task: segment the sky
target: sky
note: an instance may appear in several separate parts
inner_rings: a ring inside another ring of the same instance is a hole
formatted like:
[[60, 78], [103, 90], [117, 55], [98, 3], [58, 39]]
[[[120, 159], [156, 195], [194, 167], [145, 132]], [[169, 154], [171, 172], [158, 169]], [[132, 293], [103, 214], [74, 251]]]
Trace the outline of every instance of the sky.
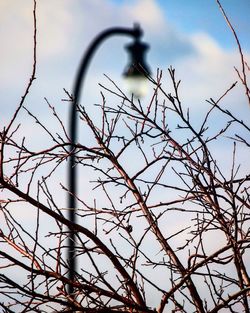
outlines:
[[[60, 103], [63, 87], [71, 91], [78, 64], [86, 48], [93, 38], [101, 31], [109, 27], [118, 26], [132, 27], [135, 22], [139, 22], [144, 31], [144, 40], [150, 44], [151, 48], [148, 54], [148, 62], [154, 74], [159, 66], [166, 74], [168, 66], [173, 65], [183, 82], [183, 99], [186, 95], [193, 102], [193, 106], [203, 105], [199, 102], [215, 95], [230, 83], [237, 79], [233, 67], [239, 65], [239, 58], [235, 41], [222, 16], [215, 1], [206, 0], [200, 1], [190, 1], [130, 0], [124, 1], [112, 0], [74, 1], [64, 0], [38, 1], [37, 7], [38, 37], [38, 52], [37, 79], [28, 101], [34, 98], [37, 104], [36, 110], [41, 110], [45, 106], [43, 96]], [[1, 109], [3, 113], [1, 120], [10, 117], [14, 110], [16, 102], [20, 97], [29, 78], [32, 63], [32, 0], [26, 0], [25, 4], [12, 0], [8, 1], [0, 0], [1, 25], [0, 36], [2, 42], [0, 84], [2, 99], [6, 104]], [[108, 40], [100, 47], [91, 63], [84, 86], [84, 96], [90, 104], [98, 99], [96, 84], [103, 79], [103, 73], [109, 75], [115, 80], [120, 82], [122, 73], [127, 61], [123, 46], [127, 43], [131, 42], [130, 38], [113, 37]], [[248, 37], [250, 4], [248, 0], [233, 1], [234, 0], [221, 1], [237, 32], [242, 45], [248, 56], [250, 48]], [[190, 87], [195, 88], [195, 92], [190, 92]]]
[[[37, 67], [36, 78], [24, 105], [35, 115], [39, 115], [42, 121], [48, 122], [50, 128], [55, 130], [55, 125], [50, 118], [51, 114], [44, 97], [55, 107], [67, 126], [69, 110], [67, 102], [60, 101], [65, 97], [64, 88], [71, 93], [79, 63], [86, 49], [95, 36], [105, 29], [116, 26], [133, 27], [134, 23], [139, 23], [144, 32], [143, 40], [151, 45], [147, 55], [147, 61], [154, 77], [158, 68], [163, 71], [163, 87], [171, 89], [167, 69], [171, 66], [175, 68], [177, 78], [181, 80], [180, 94], [183, 104], [193, 112], [194, 123], [198, 123], [208, 108], [207, 99], [212, 98], [216, 99], [238, 79], [234, 66], [240, 68], [240, 59], [235, 40], [224, 19], [215, 0], [192, 1], [156, 0], [73, 0], [37, 1]], [[0, 0], [0, 16], [1, 20], [0, 37], [1, 42], [0, 59], [0, 85], [1, 101], [0, 128], [7, 124], [14, 112], [23, 94], [29, 80], [32, 69], [33, 41], [33, 0], [28, 0], [24, 2]], [[131, 42], [131, 38], [116, 36], [105, 41], [96, 52], [89, 67], [82, 90], [82, 102], [90, 111], [94, 110], [93, 104], [101, 101], [99, 83], [110, 86], [104, 74], [106, 74], [124, 89], [123, 72], [128, 60], [124, 46]], [[249, 13], [250, 4], [248, 0], [232, 1], [234, 0], [220, 1], [237, 33], [243, 49], [246, 60], [250, 60], [250, 44], [248, 36], [250, 25]], [[32, 136], [27, 136], [26, 140], [35, 147], [46, 147], [47, 141], [46, 135], [41, 135], [41, 129], [36, 126], [25, 111], [21, 111], [17, 121], [22, 123], [21, 132], [29, 134], [29, 130], [32, 126]], [[221, 105], [242, 117], [248, 116], [250, 110], [240, 84]], [[143, 100], [146, 104], [152, 94], [152, 86], [148, 87], [148, 96]], [[81, 140], [85, 140], [84, 134], [79, 134]]]
[[[205, 100], [211, 98], [218, 99], [238, 78], [233, 66], [240, 67], [240, 60], [235, 40], [224, 19], [215, 0], [76, 0], [43, 0], [37, 2], [37, 66], [36, 79], [25, 103], [26, 107], [48, 125], [49, 129], [56, 129], [46, 102], [45, 97], [56, 109], [67, 126], [69, 108], [67, 102], [60, 100], [65, 98], [64, 88], [71, 92], [79, 63], [86, 49], [95, 36], [107, 28], [116, 26], [133, 27], [135, 22], [140, 24], [144, 32], [143, 40], [151, 45], [147, 55], [147, 61], [151, 68], [153, 77], [159, 67], [163, 72], [163, 81], [167, 89], [170, 85], [167, 69], [172, 65], [176, 70], [177, 77], [182, 80], [181, 95], [184, 105], [192, 110], [196, 121], [209, 108]], [[11, 119], [28, 83], [32, 69], [33, 37], [32, 15], [33, 1], [0, 0], [0, 40], [1, 44], [0, 53], [0, 130]], [[110, 85], [104, 75], [106, 74], [123, 87], [123, 81], [121, 75], [128, 61], [124, 46], [132, 41], [129, 37], [113, 37], [103, 43], [94, 56], [88, 71], [82, 91], [82, 101], [90, 111], [94, 109], [93, 104], [101, 101], [99, 82]], [[246, 58], [250, 63], [250, 43], [249, 39], [250, 23], [250, 0], [220, 0], [238, 35]], [[21, 132], [26, 134], [26, 139], [33, 148], [46, 147], [47, 138], [23, 110], [18, 116], [17, 123], [22, 123]], [[223, 101], [222, 105], [242, 118], [250, 115], [250, 108], [242, 92], [242, 88], [239, 84], [230, 97]], [[148, 96], [142, 101], [148, 101], [153, 88], [149, 86]], [[62, 172], [61, 182], [66, 182], [66, 174]], [[79, 134], [80, 140], [86, 140], [84, 134]], [[243, 161], [250, 157], [245, 155], [241, 157]], [[28, 211], [26, 215], [27, 221], [31, 216]], [[19, 215], [25, 217], [23, 212]]]

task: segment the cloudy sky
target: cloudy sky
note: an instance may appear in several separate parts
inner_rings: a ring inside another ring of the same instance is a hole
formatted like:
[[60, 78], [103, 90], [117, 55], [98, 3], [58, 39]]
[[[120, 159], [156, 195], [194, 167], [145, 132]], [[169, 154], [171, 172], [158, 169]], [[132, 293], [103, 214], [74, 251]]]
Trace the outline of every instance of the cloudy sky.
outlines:
[[[240, 59], [235, 40], [222, 15], [215, 0], [191, 1], [179, 0], [67, 0], [45, 0], [37, 2], [37, 66], [36, 79], [24, 105], [53, 131], [56, 126], [50, 119], [51, 115], [44, 97], [54, 106], [67, 125], [69, 104], [60, 100], [65, 97], [63, 89], [72, 90], [74, 79], [80, 60], [89, 44], [96, 35], [107, 28], [115, 26], [133, 27], [135, 22], [139, 23], [144, 31], [143, 39], [151, 45], [147, 58], [154, 76], [158, 67], [163, 70], [163, 81], [167, 89], [169, 85], [168, 69], [170, 65], [176, 68], [176, 76], [182, 80], [180, 95], [184, 105], [190, 108], [197, 121], [209, 106], [205, 100], [211, 97], [217, 100], [238, 78], [233, 66], [240, 67]], [[1, 19], [0, 36], [1, 43], [0, 56], [0, 87], [1, 101], [0, 128], [7, 124], [15, 110], [28, 83], [32, 69], [33, 39], [33, 1], [0, 0], [0, 15]], [[123, 80], [121, 75], [127, 63], [127, 56], [123, 46], [131, 42], [130, 38], [116, 36], [106, 40], [96, 53], [89, 68], [83, 90], [82, 102], [90, 111], [94, 108], [93, 104], [101, 101], [99, 82], [108, 84], [105, 73], [123, 87]], [[250, 60], [250, 43], [249, 39], [250, 21], [249, 17], [250, 5], [249, 0], [221, 0], [222, 4], [236, 30], [245, 54], [246, 60]], [[21, 123], [20, 135], [26, 134], [26, 141], [35, 147], [47, 147], [47, 138], [35, 124], [25, 111], [21, 111], [16, 122]], [[241, 117], [249, 116], [249, 109], [240, 84], [221, 104]], [[152, 94], [149, 85], [148, 98]], [[62, 181], [67, 180], [64, 172]], [[86, 140], [82, 134], [81, 139]]]
[[[48, 119], [51, 115], [44, 97], [54, 106], [67, 125], [68, 121], [68, 103], [60, 100], [65, 97], [63, 89], [72, 90], [74, 79], [80, 60], [89, 44], [96, 35], [105, 29], [115, 26], [133, 27], [135, 22], [139, 23], [144, 31], [144, 39], [151, 47], [146, 58], [154, 76], [158, 67], [163, 70], [163, 82], [168, 89], [169, 81], [167, 69], [171, 66], [175, 67], [177, 77], [182, 80], [180, 94], [183, 104], [193, 112], [195, 120], [199, 120], [208, 107], [205, 100], [211, 98], [218, 99], [238, 78], [233, 66], [240, 67], [240, 59], [234, 37], [228, 27], [218, 7], [216, 0], [191, 1], [179, 0], [68, 0], [45, 0], [37, 2], [37, 66], [36, 79], [24, 105], [53, 129], [55, 125]], [[0, 38], [1, 42], [0, 57], [0, 83], [1, 105], [0, 124], [1, 128], [8, 123], [18, 104], [29, 80], [32, 69], [33, 39], [33, 1], [0, 0], [0, 13], [1, 19]], [[83, 90], [82, 101], [90, 111], [94, 108], [93, 104], [101, 101], [99, 82], [109, 85], [104, 75], [105, 73], [122, 87], [124, 83], [121, 75], [128, 61], [124, 45], [132, 42], [130, 38], [116, 36], [104, 42], [94, 56], [88, 71]], [[250, 5], [249, 0], [221, 0], [222, 4], [236, 30], [245, 54], [246, 60], [250, 60], [250, 43], [249, 39], [250, 21], [249, 17]], [[23, 110], [18, 117], [18, 122], [22, 122], [21, 132], [27, 134], [26, 140], [34, 145], [47, 146], [46, 136], [41, 136], [41, 130], [36, 127], [30, 117]], [[240, 116], [246, 117], [250, 112], [240, 83], [221, 105]], [[153, 93], [149, 85], [148, 97]], [[145, 98], [145, 106], [148, 98]]]
[[[154, 76], [158, 67], [163, 70], [163, 82], [167, 89], [170, 85], [167, 69], [171, 66], [175, 67], [177, 77], [182, 80], [180, 96], [185, 107], [189, 107], [193, 114], [195, 122], [201, 119], [208, 106], [205, 100], [211, 97], [217, 100], [238, 78], [233, 66], [240, 66], [240, 60], [235, 40], [224, 19], [215, 0], [189, 0], [79, 0], [45, 0], [37, 2], [37, 66], [36, 79], [24, 105], [53, 131], [59, 128], [51, 117], [45, 98], [55, 107], [63, 121], [68, 125], [69, 104], [60, 100], [65, 97], [64, 89], [72, 91], [74, 79], [80, 60], [89, 44], [96, 35], [105, 29], [115, 26], [133, 27], [135, 22], [139, 23], [144, 31], [143, 39], [151, 45], [147, 58]], [[10, 120], [23, 94], [29, 80], [32, 69], [33, 39], [33, 1], [0, 0], [0, 13], [1, 19], [0, 38], [1, 42], [0, 57], [0, 88], [1, 100], [0, 129]], [[131, 42], [130, 38], [116, 36], [106, 40], [96, 53], [89, 68], [83, 90], [82, 101], [89, 110], [94, 110], [93, 104], [101, 101], [100, 90], [98, 83], [109, 84], [104, 74], [112, 78], [119, 86], [123, 86], [122, 73], [128, 61], [124, 46]], [[222, 4], [236, 30], [244, 51], [246, 60], [250, 60], [250, 43], [249, 39], [250, 21], [249, 17], [250, 5], [249, 0], [221, 0]], [[25, 111], [21, 111], [17, 119], [17, 123], [22, 123], [19, 133], [20, 137], [26, 135], [26, 142], [35, 148], [48, 147], [48, 138], [42, 129], [38, 127]], [[250, 111], [240, 84], [221, 104], [241, 118], [249, 117]], [[65, 183], [67, 179], [65, 168], [62, 168], [57, 182]], [[146, 106], [152, 92], [149, 85], [148, 97], [143, 100]], [[242, 162], [246, 165], [248, 156], [242, 152]], [[81, 141], [87, 140], [81, 130], [79, 136]], [[224, 147], [218, 147], [218, 153], [224, 154]], [[218, 116], [217, 123], [219, 128], [221, 122]], [[66, 200], [62, 197], [62, 207]], [[31, 217], [27, 212], [27, 217]]]
[[[240, 67], [240, 60], [235, 40], [222, 15], [215, 0], [57, 0], [37, 0], [37, 68], [36, 79], [27, 99], [25, 105], [53, 130], [54, 124], [49, 120], [50, 114], [44, 96], [57, 110], [66, 124], [68, 120], [68, 103], [60, 100], [65, 97], [63, 89], [72, 90], [75, 74], [82, 55], [93, 38], [104, 29], [115, 26], [133, 27], [134, 22], [139, 22], [144, 31], [144, 40], [151, 45], [147, 57], [154, 76], [158, 68], [163, 69], [164, 81], [167, 89], [169, 83], [167, 69], [172, 65], [176, 70], [177, 76], [182, 80], [181, 95], [184, 105], [191, 108], [198, 120], [200, 113], [206, 110], [208, 106], [205, 100], [211, 97], [217, 100], [238, 78], [233, 66]], [[32, 69], [33, 39], [33, 1], [0, 0], [0, 40], [1, 44], [0, 53], [0, 130], [10, 120], [23, 94], [29, 80]], [[123, 48], [132, 39], [123, 37], [112, 37], [102, 45], [95, 55], [88, 72], [83, 91], [82, 102], [91, 109], [94, 103], [100, 102], [99, 82], [108, 84], [103, 74], [106, 74], [122, 86], [123, 82], [121, 75], [127, 62], [127, 55]], [[246, 60], [250, 61], [250, 43], [249, 39], [250, 23], [250, 0], [220, 0], [236, 30], [245, 53]], [[236, 113], [240, 118], [250, 116], [250, 110], [239, 83], [231, 96], [222, 103], [224, 107]], [[34, 146], [46, 146], [46, 136], [42, 137], [41, 133], [24, 111], [19, 113], [18, 122], [22, 122], [22, 134], [26, 134], [27, 141]], [[60, 180], [65, 182], [65, 176]], [[150, 86], [148, 94], [150, 98]], [[24, 216], [23, 211], [20, 216]]]
[[[82, 55], [91, 40], [102, 30], [114, 26], [123, 26], [132, 27], [135, 22], [139, 22], [144, 31], [144, 38], [151, 46], [148, 56], [148, 62], [155, 74], [157, 67], [163, 70], [167, 79], [167, 68], [171, 65], [175, 67], [178, 75], [183, 81], [183, 94], [190, 107], [201, 107], [204, 100], [210, 97], [215, 97], [237, 79], [233, 66], [239, 66], [239, 58], [235, 41], [220, 12], [216, 1], [206, 0], [201, 1], [148, 0], [45, 0], [37, 2], [38, 41], [38, 54], [37, 79], [26, 104], [37, 112], [47, 114], [43, 97], [47, 97], [50, 101], [54, 101], [66, 111], [65, 104], [60, 103], [63, 93], [63, 88], [71, 90], [76, 70]], [[1, 25], [0, 34], [1, 44], [0, 57], [0, 84], [2, 103], [0, 125], [8, 120], [13, 113], [16, 105], [22, 94], [31, 72], [32, 60], [32, 0], [27, 0], [23, 2], [12, 0], [0, 0]], [[121, 74], [127, 62], [127, 56], [122, 46], [132, 40], [128, 38], [113, 37], [102, 45], [92, 61], [84, 87], [84, 101], [90, 104], [97, 101], [98, 95], [97, 83], [104, 80], [103, 73], [108, 75], [117, 82], [121, 82]], [[249, 55], [250, 47], [249, 36], [250, 22], [249, 18], [250, 4], [248, 0], [222, 0], [223, 5], [237, 31], [239, 38], [247, 56]], [[237, 107], [241, 104], [232, 101], [231, 105]]]

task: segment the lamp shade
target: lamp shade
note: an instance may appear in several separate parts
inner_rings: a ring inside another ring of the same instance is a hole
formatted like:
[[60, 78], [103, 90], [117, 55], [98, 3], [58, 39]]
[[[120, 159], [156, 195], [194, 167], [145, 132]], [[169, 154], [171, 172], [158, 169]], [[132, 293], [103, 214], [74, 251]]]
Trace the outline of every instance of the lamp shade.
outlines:
[[125, 81], [126, 86], [129, 92], [131, 92], [134, 96], [139, 98], [143, 96], [147, 93], [147, 89], [148, 81], [147, 77], [150, 73], [150, 69], [146, 62], [145, 57], [146, 52], [149, 48], [149, 45], [145, 43], [139, 41], [137, 38], [133, 43], [126, 46], [125, 47], [129, 54], [129, 62], [124, 71], [123, 74]]

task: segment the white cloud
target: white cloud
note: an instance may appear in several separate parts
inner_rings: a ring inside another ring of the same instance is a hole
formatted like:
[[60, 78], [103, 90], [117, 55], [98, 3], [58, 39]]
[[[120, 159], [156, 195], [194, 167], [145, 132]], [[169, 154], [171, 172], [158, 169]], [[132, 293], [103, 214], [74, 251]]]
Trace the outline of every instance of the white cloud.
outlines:
[[72, 47], [69, 45], [72, 32], [74, 28], [74, 20], [73, 15], [74, 11], [71, 10], [71, 2], [64, 0], [55, 0], [53, 1], [44, 1], [38, 3], [38, 26], [39, 32], [38, 39], [40, 43], [40, 51], [41, 57], [48, 57], [69, 53]]
[[214, 41], [211, 37], [204, 33], [197, 32], [190, 37], [192, 42], [193, 42], [194, 47], [201, 53], [205, 55], [218, 57], [219, 55], [220, 57], [223, 53], [223, 51], [215, 40]]
[[[0, 29], [1, 49], [1, 74], [0, 78], [1, 82], [5, 86], [16, 86], [17, 82], [30, 74], [32, 66], [33, 59], [33, 1], [17, 2], [12, 0], [7, 2], [1, 1], [0, 6], [1, 30]], [[71, 47], [68, 44], [72, 28], [73, 15], [69, 13], [69, 2], [64, 0], [51, 2], [46, 0], [42, 2], [37, 2], [37, 51], [38, 63], [42, 62], [45, 58], [49, 58], [63, 54], [67, 54]]]
[[[235, 82], [240, 80], [239, 79], [233, 66], [235, 66], [240, 69], [240, 56], [236, 49], [234, 50], [224, 50], [215, 40], [205, 33], [196, 33], [189, 37], [189, 39], [193, 46], [195, 53], [178, 60], [174, 65], [177, 70], [177, 77], [182, 80], [181, 88], [180, 88], [182, 97], [187, 105], [194, 108], [206, 108], [205, 100], [210, 98], [217, 99]], [[225, 100], [230, 106], [228, 109], [244, 108], [248, 109], [241, 86], [240, 81], [237, 86]], [[245, 54], [246, 59], [250, 59], [250, 53]]]
[[[37, 2], [36, 10], [37, 20], [37, 27], [38, 31], [37, 36], [39, 57], [50, 56], [56, 53], [65, 51], [69, 48], [67, 44], [69, 40], [70, 35], [73, 25], [73, 17], [72, 12], [70, 12], [69, 2], [65, 0], [56, 0], [52, 2], [47, 0], [41, 2]], [[6, 45], [9, 53], [10, 52], [16, 55], [20, 53], [27, 53], [28, 49], [33, 46], [33, 1], [27, 1], [24, 3], [13, 1], [1, 2], [0, 6], [1, 10], [0, 16], [4, 27], [1, 34], [3, 38], [5, 47]]]
[[159, 29], [160, 31], [166, 24], [166, 20], [165, 20], [161, 9], [154, 0], [138, 0], [127, 4], [125, 3], [121, 10], [121, 11], [125, 13], [123, 14], [132, 20], [141, 22], [145, 28], [149, 29], [153, 32], [155, 32], [159, 33]]
[[1, 28], [0, 32], [1, 44], [1, 71], [0, 78], [2, 86], [11, 84], [16, 81], [21, 73], [26, 73], [28, 68], [30, 67], [30, 60], [32, 57], [32, 20], [27, 17], [29, 8], [29, 4], [24, 6], [19, 2], [8, 1], [8, 2], [1, 1], [0, 8]]

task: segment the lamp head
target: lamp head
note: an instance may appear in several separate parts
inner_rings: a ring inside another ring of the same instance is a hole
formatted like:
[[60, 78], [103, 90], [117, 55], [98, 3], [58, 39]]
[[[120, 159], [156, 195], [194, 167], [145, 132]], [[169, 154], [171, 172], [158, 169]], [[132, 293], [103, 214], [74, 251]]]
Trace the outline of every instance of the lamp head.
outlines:
[[147, 85], [148, 81], [147, 76], [150, 75], [150, 70], [145, 60], [145, 52], [149, 49], [149, 45], [140, 41], [137, 37], [133, 43], [126, 46], [125, 47], [128, 52], [130, 57], [129, 62], [124, 71], [123, 75], [128, 86], [129, 91], [135, 96], [139, 98], [140, 97], [145, 95], [147, 91]]

